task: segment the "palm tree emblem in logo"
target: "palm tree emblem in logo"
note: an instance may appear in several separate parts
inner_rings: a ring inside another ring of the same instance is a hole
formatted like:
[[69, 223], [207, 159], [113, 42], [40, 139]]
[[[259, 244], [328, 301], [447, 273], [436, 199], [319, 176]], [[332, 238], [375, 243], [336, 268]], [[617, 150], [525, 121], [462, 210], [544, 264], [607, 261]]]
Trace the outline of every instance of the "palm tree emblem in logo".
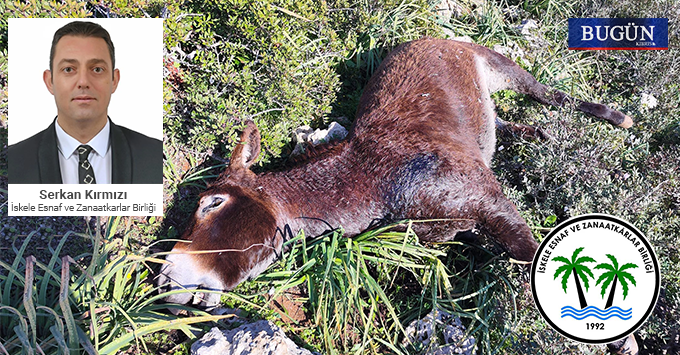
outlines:
[[595, 279], [593, 272], [586, 264], [597, 262], [591, 256], [579, 256], [585, 248], [581, 247], [574, 250], [570, 259], [562, 256], [555, 257], [551, 260], [563, 263], [555, 272], [553, 276], [555, 280], [562, 274], [561, 286], [567, 294], [567, 285], [572, 274], [575, 283], [579, 301], [580, 309], [569, 306], [562, 307], [562, 317], [569, 316], [579, 320], [592, 316], [603, 320], [613, 317], [618, 317], [624, 320], [631, 318], [633, 308], [626, 310], [616, 307], [612, 307], [617, 284], [621, 284], [624, 300], [628, 296], [629, 288], [629, 282], [636, 286], [636, 280], [627, 270], [639, 267], [635, 264], [627, 263], [619, 267], [618, 261], [612, 254], [605, 254], [612, 263], [599, 263], [594, 269], [604, 271], [596, 281], [596, 285], [601, 285], [601, 291], [602, 299], [610, 284], [612, 284], [604, 310], [594, 306], [588, 306], [581, 283], [582, 281], [587, 293], [589, 286], [589, 279]]
[[613, 282], [606, 304], [605, 309], [612, 307], [617, 284], [617, 280], [620, 282], [623, 290], [623, 295], [624, 301], [628, 294], [629, 288], [628, 279], [636, 287], [636, 279], [630, 274], [624, 270], [636, 268], [639, 266], [638, 265], [631, 263], [624, 264], [619, 268], [617, 259], [612, 254], [605, 254], [611, 260], [612, 264], [602, 263], [597, 265], [594, 269], [602, 269], [607, 271], [601, 274], [596, 283], [597, 286], [602, 282], [601, 294], [603, 298], [609, 284]]
[[593, 258], [586, 256], [578, 258], [578, 255], [585, 249], [582, 247], [575, 250], [572, 255], [571, 260], [561, 256], [554, 257], [552, 260], [561, 262], [565, 264], [557, 269], [554, 275], [555, 280], [560, 274], [564, 273], [562, 280], [562, 287], [565, 293], [567, 292], [567, 285], [569, 276], [573, 274], [575, 282], [581, 309], [586, 308], [587, 304], [580, 280], [582, 280], [587, 292], [589, 287], [588, 276], [594, 280], [593, 272], [583, 263], [590, 262], [596, 262]]

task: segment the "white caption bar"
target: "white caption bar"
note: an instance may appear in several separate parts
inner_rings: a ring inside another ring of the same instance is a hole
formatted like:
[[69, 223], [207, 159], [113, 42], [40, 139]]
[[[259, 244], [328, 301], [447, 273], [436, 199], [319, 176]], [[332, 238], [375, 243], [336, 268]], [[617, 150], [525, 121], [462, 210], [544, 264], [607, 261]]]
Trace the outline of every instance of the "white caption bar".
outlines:
[[159, 184], [103, 184], [99, 185], [59, 184], [9, 184], [8, 189], [8, 216], [161, 216], [163, 212], [163, 186]]

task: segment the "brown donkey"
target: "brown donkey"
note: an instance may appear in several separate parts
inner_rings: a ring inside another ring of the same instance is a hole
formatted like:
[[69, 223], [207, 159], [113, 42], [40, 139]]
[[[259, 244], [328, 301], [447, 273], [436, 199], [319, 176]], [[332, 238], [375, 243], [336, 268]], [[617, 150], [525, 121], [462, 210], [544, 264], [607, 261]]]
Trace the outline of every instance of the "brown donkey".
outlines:
[[[484, 47], [448, 40], [422, 39], [399, 46], [384, 60], [367, 85], [360, 101], [355, 123], [347, 139], [302, 163], [284, 171], [255, 174], [249, 169], [260, 153], [260, 135], [254, 123], [249, 121], [225, 171], [201, 196], [199, 204], [184, 235], [187, 242], [177, 243], [161, 272], [159, 284], [170, 290], [186, 289], [231, 290], [241, 282], [262, 272], [281, 252], [284, 230], [296, 231], [303, 229], [310, 237], [341, 225], [349, 235], [355, 235], [367, 229], [375, 220], [432, 219], [454, 219], [458, 221], [425, 225], [417, 235], [428, 242], [452, 240], [458, 231], [466, 231], [477, 225], [504, 247], [513, 258], [531, 261], [538, 246], [529, 228], [511, 201], [503, 195], [501, 188], [489, 167], [496, 141], [495, 127], [534, 133], [533, 128], [500, 121], [496, 116], [490, 95], [499, 90], [508, 89], [527, 94], [542, 103], [561, 107], [567, 105], [627, 129], [633, 124], [631, 118], [604, 105], [581, 101], [542, 84], [509, 59]], [[189, 292], [179, 292], [165, 301], [185, 304], [195, 297]], [[218, 304], [219, 295], [205, 293], [199, 300], [204, 307]]]

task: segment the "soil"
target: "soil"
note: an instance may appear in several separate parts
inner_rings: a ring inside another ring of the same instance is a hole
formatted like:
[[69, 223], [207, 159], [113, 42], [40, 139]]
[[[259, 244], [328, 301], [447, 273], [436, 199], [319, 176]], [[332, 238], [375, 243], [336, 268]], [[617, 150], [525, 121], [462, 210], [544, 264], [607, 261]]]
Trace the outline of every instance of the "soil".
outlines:
[[285, 292], [273, 299], [269, 299], [269, 306], [280, 315], [283, 322], [287, 324], [308, 325], [310, 320], [305, 311], [304, 304], [300, 299], [307, 297], [296, 287], [294, 287], [285, 291]]

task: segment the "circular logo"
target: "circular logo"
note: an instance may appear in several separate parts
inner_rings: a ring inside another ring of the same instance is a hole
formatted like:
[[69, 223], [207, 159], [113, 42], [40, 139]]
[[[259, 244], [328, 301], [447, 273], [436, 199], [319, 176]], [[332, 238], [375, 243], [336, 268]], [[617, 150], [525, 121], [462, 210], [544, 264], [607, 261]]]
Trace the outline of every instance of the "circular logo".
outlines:
[[579, 342], [595, 344], [609, 343], [628, 336], [643, 324], [655, 306], [660, 286], [660, 275], [658, 262], [651, 246], [643, 234], [630, 224], [618, 218], [602, 214], [590, 214], [569, 219], [552, 230], [539, 247], [532, 264], [531, 283], [534, 301], [543, 317], [552, 327], [563, 335]]

